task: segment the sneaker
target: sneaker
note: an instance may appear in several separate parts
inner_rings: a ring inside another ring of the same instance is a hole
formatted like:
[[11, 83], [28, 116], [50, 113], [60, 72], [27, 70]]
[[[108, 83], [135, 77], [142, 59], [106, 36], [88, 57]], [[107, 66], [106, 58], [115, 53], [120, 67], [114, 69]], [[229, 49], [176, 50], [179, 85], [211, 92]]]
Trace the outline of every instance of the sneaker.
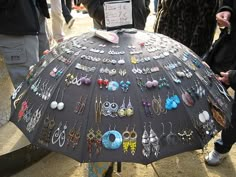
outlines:
[[228, 153], [226, 153], [222, 154], [214, 150], [213, 150], [206, 156], [205, 157], [205, 163], [210, 166], [215, 166], [220, 165], [223, 160], [227, 157]]
[[73, 25], [75, 21], [74, 17], [73, 19], [72, 17], [69, 22], [67, 24], [68, 28], [70, 29]]
[[153, 15], [157, 15], [157, 12], [153, 12]]

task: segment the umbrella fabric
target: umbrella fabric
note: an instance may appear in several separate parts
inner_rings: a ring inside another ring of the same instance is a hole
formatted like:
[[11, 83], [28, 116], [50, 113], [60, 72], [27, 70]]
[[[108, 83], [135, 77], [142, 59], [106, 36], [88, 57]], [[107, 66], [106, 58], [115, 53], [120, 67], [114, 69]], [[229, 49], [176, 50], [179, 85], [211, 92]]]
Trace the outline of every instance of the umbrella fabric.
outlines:
[[161, 34], [155, 34], [143, 31], [127, 30], [117, 31], [119, 43], [113, 44], [97, 37], [91, 32], [67, 40], [51, 50], [30, 72], [26, 80], [14, 93], [12, 97], [13, 106], [11, 119], [21, 130], [32, 143], [69, 156], [81, 162], [133, 162], [145, 164], [176, 154], [201, 148], [220, 130], [228, 125], [230, 120], [231, 100], [219, 82], [215, 79], [212, 71], [201, 64], [199, 57], [186, 47], [179, 43]]

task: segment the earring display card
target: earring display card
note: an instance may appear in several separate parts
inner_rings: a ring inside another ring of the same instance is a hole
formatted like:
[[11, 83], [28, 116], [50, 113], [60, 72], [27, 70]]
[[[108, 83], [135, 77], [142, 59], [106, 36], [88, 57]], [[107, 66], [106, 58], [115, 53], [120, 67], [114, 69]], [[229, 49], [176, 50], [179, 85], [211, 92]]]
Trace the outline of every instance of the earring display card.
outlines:
[[50, 51], [29, 73], [26, 80], [12, 97], [12, 112], [11, 119], [33, 144], [64, 154], [81, 162], [132, 162], [148, 164], [165, 157], [192, 150], [203, 148], [216, 133], [229, 125], [232, 100], [219, 82], [215, 79], [212, 71], [201, 64], [200, 58], [193, 52], [183, 45], [163, 35], [138, 30], [131, 33], [124, 30], [117, 34], [119, 41], [115, 44], [94, 36], [93, 32], [88, 33], [66, 40]]

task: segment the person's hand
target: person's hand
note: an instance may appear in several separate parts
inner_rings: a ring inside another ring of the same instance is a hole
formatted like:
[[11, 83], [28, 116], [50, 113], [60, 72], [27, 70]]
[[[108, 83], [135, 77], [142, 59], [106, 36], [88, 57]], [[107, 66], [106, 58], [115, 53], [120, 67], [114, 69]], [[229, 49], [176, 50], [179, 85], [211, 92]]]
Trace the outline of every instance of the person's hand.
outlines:
[[220, 75], [222, 76], [217, 77], [217, 79], [227, 85], [231, 84], [229, 82], [229, 72], [220, 72]]
[[220, 28], [224, 27], [228, 27], [230, 26], [230, 22], [229, 22], [231, 15], [232, 14], [228, 11], [223, 11], [216, 14], [216, 19], [218, 24]]

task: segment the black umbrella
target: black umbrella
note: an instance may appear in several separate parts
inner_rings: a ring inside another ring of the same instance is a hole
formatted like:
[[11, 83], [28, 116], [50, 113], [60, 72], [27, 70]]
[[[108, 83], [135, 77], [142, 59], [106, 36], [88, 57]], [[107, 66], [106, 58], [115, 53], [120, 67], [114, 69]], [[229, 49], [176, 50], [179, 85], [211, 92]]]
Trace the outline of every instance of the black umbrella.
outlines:
[[202, 148], [223, 127], [227, 126], [230, 119], [231, 100], [222, 86], [215, 78], [211, 70], [203, 66], [197, 56], [185, 46], [163, 35], [150, 33], [144, 31], [126, 30], [116, 31], [119, 38], [119, 43], [115, 44], [100, 38], [103, 34], [99, 37], [95, 36], [93, 32], [69, 39], [53, 49], [31, 70], [25, 82], [15, 92], [12, 97], [14, 107], [11, 119], [24, 133], [30, 142], [54, 151], [62, 153], [81, 162], [134, 162], [147, 164], [162, 158], [183, 152]]

